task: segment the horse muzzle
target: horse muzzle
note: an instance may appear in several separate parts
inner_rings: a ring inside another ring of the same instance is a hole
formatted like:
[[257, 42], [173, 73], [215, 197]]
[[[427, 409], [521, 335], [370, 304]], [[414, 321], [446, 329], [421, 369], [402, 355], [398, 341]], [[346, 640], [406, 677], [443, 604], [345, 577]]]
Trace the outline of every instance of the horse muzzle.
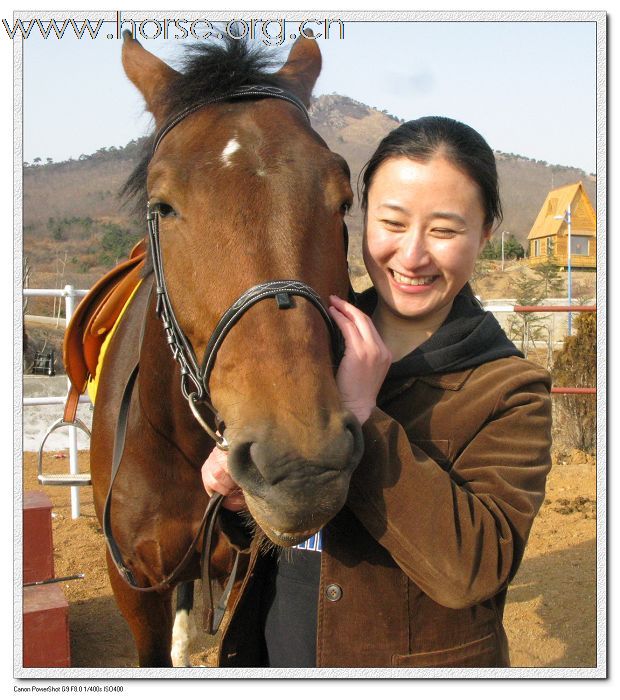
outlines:
[[342, 412], [340, 430], [318, 431], [310, 445], [299, 439], [299, 434], [292, 434], [286, 439], [282, 434], [278, 437], [270, 430], [255, 431], [253, 436], [247, 430], [232, 439], [228, 459], [230, 475], [243, 490], [250, 513], [267, 536], [279, 546], [291, 546], [307, 539], [333, 518], [345, 504], [351, 476], [363, 454], [363, 438], [359, 422], [350, 414]]

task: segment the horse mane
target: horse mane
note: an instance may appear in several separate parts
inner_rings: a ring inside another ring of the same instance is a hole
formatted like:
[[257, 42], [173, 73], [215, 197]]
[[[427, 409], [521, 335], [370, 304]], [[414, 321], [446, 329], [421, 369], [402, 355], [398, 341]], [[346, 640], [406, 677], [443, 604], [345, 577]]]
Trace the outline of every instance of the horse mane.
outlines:
[[[185, 53], [181, 58], [178, 78], [168, 85], [162, 97], [169, 116], [179, 113], [208, 97], [217, 97], [247, 84], [261, 84], [290, 89], [290, 84], [273, 72], [282, 62], [274, 53], [263, 46], [251, 44], [246, 40], [237, 40], [225, 35], [221, 43], [191, 45], [185, 48]], [[143, 142], [139, 161], [120, 191], [120, 196], [125, 203], [133, 203], [132, 209], [139, 215], [145, 213], [147, 200], [146, 184], [148, 167], [156, 131], [155, 129]]]

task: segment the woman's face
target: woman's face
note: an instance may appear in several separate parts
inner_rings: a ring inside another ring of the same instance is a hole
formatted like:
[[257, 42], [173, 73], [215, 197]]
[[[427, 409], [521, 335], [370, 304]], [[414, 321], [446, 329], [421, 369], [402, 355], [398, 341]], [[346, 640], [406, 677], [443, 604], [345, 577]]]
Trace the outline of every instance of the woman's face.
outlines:
[[394, 157], [383, 162], [375, 173], [368, 194], [367, 218], [363, 248], [365, 264], [385, 310], [401, 318], [425, 320], [432, 323], [435, 316], [441, 323], [451, 308], [453, 300], [471, 276], [476, 259], [490, 233], [490, 227], [485, 227], [481, 193], [477, 184], [467, 175], [440, 155], [425, 163], [415, 161], [405, 157]]

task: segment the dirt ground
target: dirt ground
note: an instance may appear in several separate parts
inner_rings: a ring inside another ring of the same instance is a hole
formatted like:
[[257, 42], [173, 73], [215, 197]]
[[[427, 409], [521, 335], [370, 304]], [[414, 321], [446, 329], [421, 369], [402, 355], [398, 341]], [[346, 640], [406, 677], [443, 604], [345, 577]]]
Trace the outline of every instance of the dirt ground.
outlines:
[[[595, 667], [596, 660], [596, 465], [591, 463], [555, 464], [548, 479], [546, 499], [533, 527], [523, 563], [509, 591], [505, 619], [513, 667]], [[74, 667], [130, 667], [138, 665], [131, 635], [115, 604], [105, 566], [105, 544], [94, 510], [90, 486], [81, 489], [81, 517], [75, 521], [71, 517], [69, 489], [61, 487], [41, 487], [36, 480], [36, 454], [26, 453], [24, 457], [24, 490], [46, 490], [53, 504], [53, 533], [56, 577], [84, 573], [86, 578], [61, 584], [69, 604], [72, 663]], [[191, 662], [194, 666], [212, 665], [213, 640], [200, 632], [193, 644]], [[47, 452], [45, 466], [47, 472], [68, 472], [66, 460]], [[88, 471], [88, 453], [80, 453], [81, 469]], [[199, 602], [196, 620], [201, 620]]]

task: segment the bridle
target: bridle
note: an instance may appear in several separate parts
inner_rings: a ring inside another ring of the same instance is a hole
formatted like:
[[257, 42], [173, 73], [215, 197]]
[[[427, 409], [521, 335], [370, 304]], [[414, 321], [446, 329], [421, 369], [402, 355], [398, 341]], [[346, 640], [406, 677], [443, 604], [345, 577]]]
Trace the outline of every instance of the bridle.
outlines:
[[[159, 230], [159, 213], [148, 202], [146, 216], [153, 267], [156, 312], [163, 324], [167, 342], [181, 372], [181, 390], [197, 422], [214, 441], [219, 449], [226, 451], [230, 447], [221, 430], [223, 423], [211, 400], [209, 382], [218, 351], [229, 331], [250, 308], [262, 300], [273, 298], [279, 311], [294, 307], [293, 296], [305, 298], [319, 311], [329, 331], [335, 363], [340, 361], [344, 348], [342, 335], [330, 316], [318, 293], [300, 280], [272, 280], [255, 285], [243, 293], [222, 315], [207, 344], [202, 363], [199, 363], [191, 343], [179, 325], [168, 291], [164, 272]], [[103, 528], [111, 556], [125, 582], [132, 588], [143, 592], [162, 591], [175, 584], [177, 577], [190, 560], [204, 529], [201, 564], [206, 625], [211, 633], [217, 631], [235, 580], [239, 559], [238, 552], [226, 588], [214, 611], [210, 572], [210, 552], [215, 520], [223, 498], [219, 493], [211, 497], [195, 537], [181, 561], [162, 582], [148, 587], [138, 586], [130, 569], [125, 565], [119, 548], [112, 534], [110, 512], [112, 488], [123, 454], [130, 402], [138, 370], [137, 362], [127, 382], [122, 398], [114, 444], [111, 481], [104, 509]], [[188, 116], [207, 105], [230, 100], [272, 98], [284, 100], [299, 108], [310, 122], [309, 115], [303, 103], [295, 96], [278, 87], [266, 85], [247, 85], [222, 95], [200, 101], [171, 118], [154, 137], [151, 159], [167, 134]], [[201, 405], [206, 407], [213, 417], [216, 427], [210, 426], [198, 409]], [[347, 231], [344, 225], [345, 251], [347, 246]]]
[[283, 310], [294, 307], [291, 296], [299, 296], [308, 300], [318, 309], [330, 332], [334, 360], [338, 362], [343, 352], [342, 337], [318, 294], [309, 285], [297, 280], [275, 280], [255, 285], [242, 294], [223, 314], [211, 335], [206, 347], [203, 360], [200, 366], [190, 341], [182, 331], [175, 315], [165, 282], [159, 237], [158, 214], [149, 209], [147, 216], [157, 296], [156, 311], [163, 323], [167, 342], [175, 359], [181, 368], [181, 389], [196, 420], [222, 450], [228, 450], [228, 443], [221, 432], [213, 428], [205, 421], [198, 408], [201, 404], [207, 407], [217, 422], [221, 425], [218, 414], [212, 403], [209, 388], [209, 379], [215, 363], [217, 353], [228, 333], [249, 308], [264, 299], [274, 298], [278, 309]]
[[[317, 308], [326, 324], [331, 337], [334, 360], [338, 363], [343, 353], [343, 341], [339, 330], [331, 318], [318, 293], [305, 283], [297, 280], [276, 280], [258, 284], [245, 291], [226, 311], [220, 319], [207, 344], [202, 364], [200, 366], [190, 341], [183, 332], [176, 318], [168, 292], [165, 279], [159, 233], [159, 212], [151, 207], [149, 202], [147, 206], [147, 222], [157, 295], [156, 310], [163, 323], [167, 341], [174, 357], [181, 369], [181, 388], [194, 416], [201, 426], [214, 440], [218, 449], [227, 450], [229, 446], [222, 432], [210, 426], [201, 415], [198, 406], [202, 404], [210, 411], [217, 424], [221, 424], [218, 414], [211, 401], [209, 389], [209, 380], [215, 361], [217, 353], [227, 334], [249, 308], [263, 299], [274, 298], [278, 309], [284, 310], [294, 306], [291, 296], [299, 296], [305, 298]], [[206, 105], [226, 100], [269, 98], [282, 99], [296, 106], [310, 122], [308, 113], [302, 102], [293, 95], [276, 86], [248, 85], [218, 97], [210, 98], [188, 108], [168, 121], [156, 135], [151, 154], [151, 159], [165, 136], [185, 118]]]

